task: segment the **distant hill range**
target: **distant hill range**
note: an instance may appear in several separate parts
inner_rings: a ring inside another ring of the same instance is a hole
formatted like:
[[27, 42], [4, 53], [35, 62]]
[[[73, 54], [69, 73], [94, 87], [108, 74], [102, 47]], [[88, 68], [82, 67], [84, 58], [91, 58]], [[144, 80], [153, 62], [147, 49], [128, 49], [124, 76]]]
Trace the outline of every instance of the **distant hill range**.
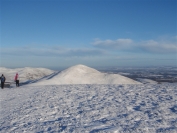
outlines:
[[118, 74], [112, 74], [104, 73], [100, 72], [95, 69], [88, 67], [84, 65], [75, 65], [77, 66], [73, 66], [60, 72], [55, 71], [43, 68], [28, 68], [30, 67], [20, 68], [14, 69], [0, 68], [0, 73], [4, 73], [7, 78], [7, 80], [12, 81], [13, 81], [15, 74], [18, 73], [21, 82], [34, 81], [32, 82], [27, 82], [30, 83], [34, 83], [29, 85], [51, 85], [70, 84], [139, 84], [141, 83], [124, 76], [122, 76]]
[[1, 73], [0, 77], [3, 73], [5, 75], [7, 83], [8, 82], [13, 82], [14, 80], [14, 78], [17, 72], [19, 74], [19, 78], [20, 82], [24, 82], [32, 80], [36, 80], [49, 75], [53, 73], [54, 73], [54, 71], [49, 69], [43, 68], [33, 68], [29, 67], [21, 68], [11, 69], [3, 67], [0, 67], [0, 75]]

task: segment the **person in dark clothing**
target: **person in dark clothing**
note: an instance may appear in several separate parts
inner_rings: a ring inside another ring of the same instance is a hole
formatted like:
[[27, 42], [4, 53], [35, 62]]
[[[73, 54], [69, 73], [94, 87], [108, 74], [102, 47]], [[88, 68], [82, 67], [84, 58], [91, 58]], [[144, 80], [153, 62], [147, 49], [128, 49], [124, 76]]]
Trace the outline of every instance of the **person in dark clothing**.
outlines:
[[2, 76], [0, 77], [1, 83], [1, 88], [3, 89], [4, 88], [4, 84], [6, 79], [2, 73]]

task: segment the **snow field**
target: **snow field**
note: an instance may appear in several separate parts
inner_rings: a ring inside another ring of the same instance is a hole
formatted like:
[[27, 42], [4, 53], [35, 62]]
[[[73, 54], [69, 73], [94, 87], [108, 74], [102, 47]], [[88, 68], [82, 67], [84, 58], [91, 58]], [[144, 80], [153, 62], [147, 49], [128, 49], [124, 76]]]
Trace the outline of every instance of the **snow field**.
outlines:
[[3, 133], [25, 132], [30, 133], [50, 133], [59, 132], [92, 133], [96, 132], [133, 133], [157, 133], [161, 132], [168, 133], [176, 133], [177, 129], [177, 84], [164, 84], [162, 85], [158, 84], [154, 85], [146, 84], [144, 85], [63, 85], [41, 86], [24, 86], [17, 88], [5, 89], [0, 91], [0, 132]]

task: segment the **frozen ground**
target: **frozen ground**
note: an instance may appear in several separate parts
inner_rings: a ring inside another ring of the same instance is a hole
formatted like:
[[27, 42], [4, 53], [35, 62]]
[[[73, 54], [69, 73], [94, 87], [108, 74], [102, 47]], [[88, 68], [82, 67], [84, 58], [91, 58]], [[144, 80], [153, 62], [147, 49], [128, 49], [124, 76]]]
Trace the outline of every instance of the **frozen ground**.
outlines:
[[0, 91], [0, 133], [24, 133], [22, 132], [30, 133], [49, 133], [62, 132], [66, 133], [70, 132], [81, 133], [87, 132], [91, 133], [98, 132], [131, 133], [177, 133], [177, 84], [157, 84], [153, 85], [147, 84], [138, 84], [136, 85], [62, 85], [40, 86], [22, 86], [18, 88], [7, 88]]

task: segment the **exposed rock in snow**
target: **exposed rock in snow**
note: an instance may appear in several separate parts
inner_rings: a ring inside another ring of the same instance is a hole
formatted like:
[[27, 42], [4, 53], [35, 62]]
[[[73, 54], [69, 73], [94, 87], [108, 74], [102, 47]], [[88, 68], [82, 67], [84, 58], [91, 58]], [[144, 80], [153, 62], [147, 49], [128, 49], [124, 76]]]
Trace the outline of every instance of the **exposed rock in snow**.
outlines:
[[118, 74], [112, 74], [102, 73], [92, 68], [82, 65], [77, 65], [69, 68], [60, 72], [61, 73], [57, 73], [51, 77], [48, 77], [37, 82], [33, 85], [51, 85], [68, 84], [140, 84], [140, 83], [129, 78], [122, 76]]
[[148, 84], [157, 84], [159, 83], [155, 81], [150, 79], [137, 78], [137, 80], [141, 82], [141, 83]]

